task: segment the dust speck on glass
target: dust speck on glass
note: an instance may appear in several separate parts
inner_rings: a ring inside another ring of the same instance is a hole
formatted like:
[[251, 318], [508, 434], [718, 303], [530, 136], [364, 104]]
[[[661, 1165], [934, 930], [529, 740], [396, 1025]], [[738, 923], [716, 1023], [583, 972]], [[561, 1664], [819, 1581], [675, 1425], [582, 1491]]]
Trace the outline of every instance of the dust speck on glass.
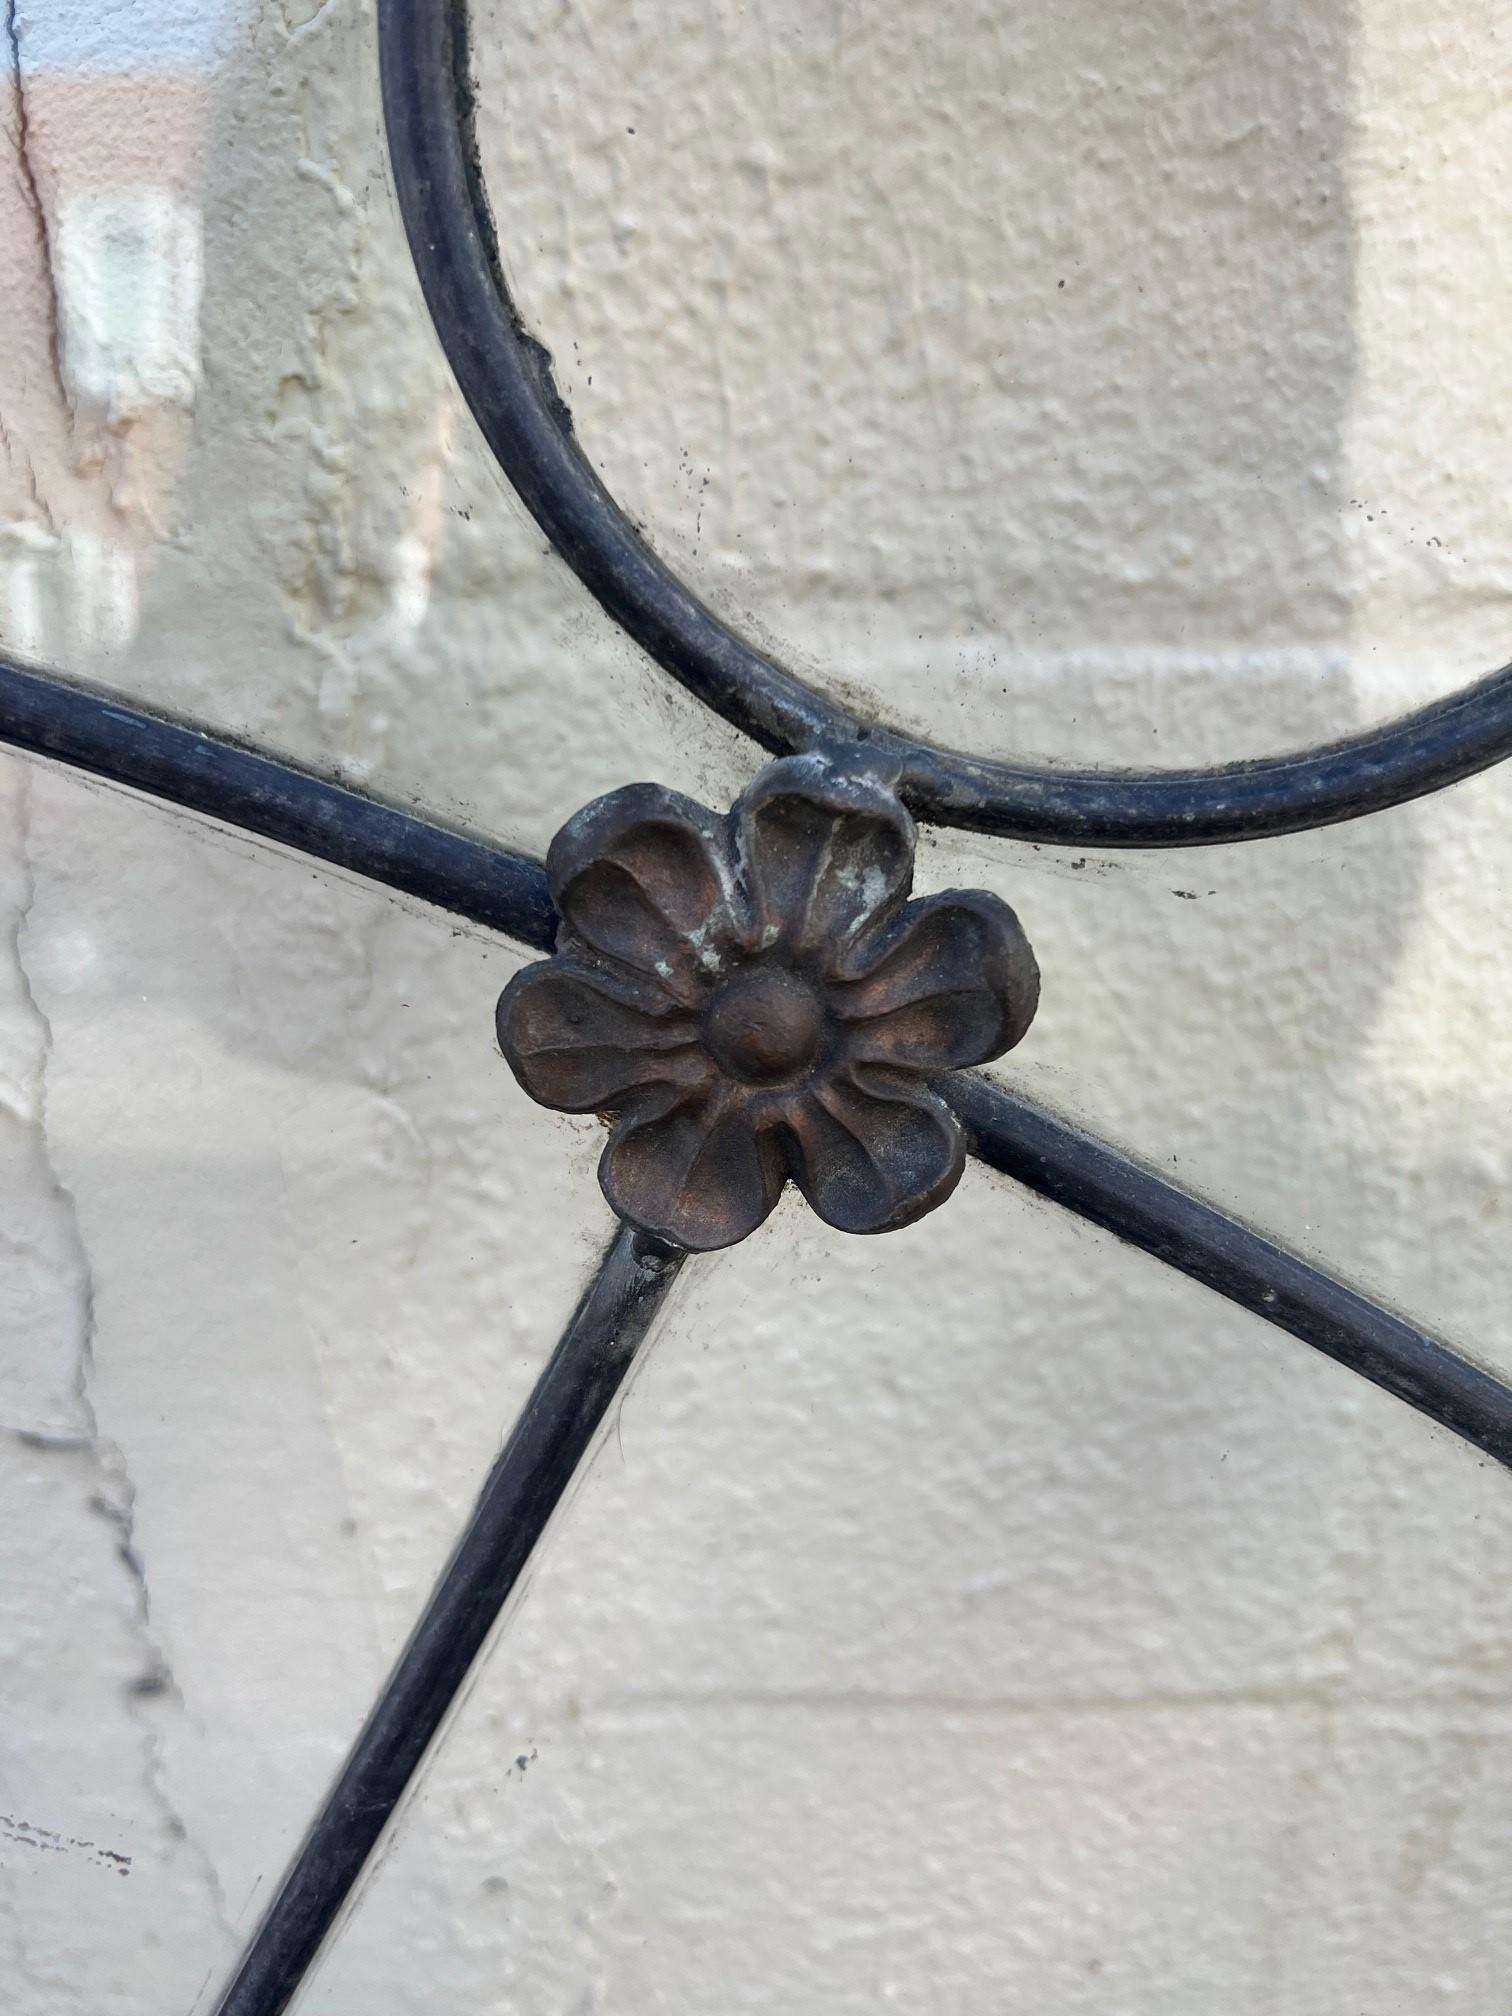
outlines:
[[[658, 667], [773, 756], [726, 814], [633, 780], [565, 820], [544, 864], [184, 723], [105, 699], [36, 663], [0, 662], [0, 735], [14, 746], [141, 789], [419, 897], [548, 955], [511, 979], [496, 1007], [499, 1048], [525, 1093], [545, 1106], [607, 1121], [599, 1180], [622, 1225], [499, 1457], [443, 1575], [218, 2003], [219, 2016], [278, 2016], [296, 1992], [374, 1851], [690, 1254], [733, 1245], [761, 1225], [790, 1181], [831, 1227], [871, 1235], [910, 1225], [948, 1200], [970, 1156], [1261, 1316], [1447, 1427], [1502, 1464], [1512, 1464], [1512, 1388], [1442, 1342], [1147, 1166], [970, 1070], [1005, 1053], [1027, 1033], [1039, 1002], [1040, 968], [1011, 908], [973, 889], [911, 898], [918, 821], [1057, 846], [1132, 848], [1240, 843], [1366, 816], [1466, 778], [1512, 754], [1512, 667], [1370, 731], [1294, 754], [1205, 768], [1121, 772], [990, 760], [865, 721], [796, 676], [710, 610], [643, 540], [582, 454], [546, 355], [526, 330], [505, 282], [474, 142], [463, 0], [379, 0], [378, 30], [391, 167], [419, 279], [457, 381], [499, 463], [563, 560]], [[131, 232], [177, 230], [176, 219], [120, 205], [87, 220], [107, 266]], [[194, 369], [166, 338], [136, 345], [161, 396], [179, 398]], [[98, 396], [121, 375], [110, 355], [77, 352], [71, 367]]]

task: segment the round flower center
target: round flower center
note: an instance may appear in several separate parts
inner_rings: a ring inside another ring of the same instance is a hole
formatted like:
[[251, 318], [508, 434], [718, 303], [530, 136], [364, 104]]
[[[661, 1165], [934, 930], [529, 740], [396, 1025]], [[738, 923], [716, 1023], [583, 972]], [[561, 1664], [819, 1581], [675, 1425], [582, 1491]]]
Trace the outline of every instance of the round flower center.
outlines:
[[812, 1062], [821, 1047], [824, 1030], [824, 1012], [814, 990], [804, 981], [784, 968], [760, 968], [735, 974], [714, 996], [705, 1014], [705, 1039], [717, 1063], [732, 1077], [747, 1082], [771, 1082], [796, 1075]]

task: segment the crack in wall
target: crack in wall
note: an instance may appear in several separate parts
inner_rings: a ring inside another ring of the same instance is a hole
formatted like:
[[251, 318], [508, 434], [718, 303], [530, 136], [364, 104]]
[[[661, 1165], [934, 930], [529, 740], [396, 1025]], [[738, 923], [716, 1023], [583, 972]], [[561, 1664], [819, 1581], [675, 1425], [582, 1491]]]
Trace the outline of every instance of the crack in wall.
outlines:
[[6, 31], [16, 108], [15, 141], [19, 174], [27, 205], [34, 217], [43, 260], [48, 302], [48, 348], [53, 369], [66, 409], [72, 413], [72, 403], [62, 370], [61, 322], [51, 224], [35, 169], [28, 89], [25, 78], [16, 0], [6, 0]]
[[167, 1699], [182, 1709], [184, 1700], [153, 1624], [151, 1595], [145, 1563], [136, 1542], [137, 1489], [123, 1451], [101, 1429], [92, 1391], [95, 1372], [96, 1280], [75, 1195], [61, 1174], [49, 1129], [49, 1078], [54, 1049], [53, 1026], [36, 990], [26, 950], [38, 885], [32, 842], [33, 771], [23, 763], [18, 768], [16, 840], [21, 879], [10, 946], [25, 1008], [40, 1036], [34, 1072], [35, 1102], [32, 1117], [38, 1167], [56, 1212], [77, 1285], [78, 1339], [71, 1395], [79, 1427], [73, 1435], [19, 1431], [19, 1438], [32, 1448], [82, 1460], [90, 1469], [89, 1508], [113, 1527], [116, 1556], [129, 1581], [129, 1628], [140, 1657], [140, 1668], [121, 1684], [127, 1714], [138, 1728], [142, 1759], [141, 1783], [171, 1840], [182, 1845], [200, 1874], [217, 1924], [229, 1938], [236, 1938], [220, 1878], [208, 1851], [191, 1833], [168, 1788], [163, 1738], [151, 1715], [152, 1704]]

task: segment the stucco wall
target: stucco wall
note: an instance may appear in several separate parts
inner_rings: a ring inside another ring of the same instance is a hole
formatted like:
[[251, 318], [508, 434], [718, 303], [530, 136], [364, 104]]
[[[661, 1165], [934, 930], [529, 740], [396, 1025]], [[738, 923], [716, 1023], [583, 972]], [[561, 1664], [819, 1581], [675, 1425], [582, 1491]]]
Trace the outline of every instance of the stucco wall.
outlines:
[[[315, 2014], [930, 2016], [1505, 2016], [1512, 1935], [1512, 1495], [1495, 1469], [1290, 1340], [974, 1170], [945, 1212], [881, 1243], [846, 1241], [788, 1205], [742, 1249], [689, 1266], [652, 1352], [303, 2009]], [[981, 749], [1156, 763], [1282, 748], [1423, 699], [1506, 656], [1510, 82], [1496, 0], [1012, 5], [519, 5], [479, 12], [484, 146], [513, 274], [594, 454], [648, 531], [712, 599], [810, 674], [935, 735]], [[491, 1002], [521, 954], [372, 889], [42, 765], [0, 767], [0, 1896], [8, 2003], [26, 2016], [156, 2016], [202, 2008], [277, 1876], [611, 1227], [593, 1181], [597, 1129], [530, 1108], [493, 1052]], [[567, 577], [491, 468], [427, 327], [384, 168], [369, 7], [16, 0], [0, 226], [0, 637], [99, 681], [256, 736], [536, 849], [589, 796], [645, 776], [724, 803], [759, 759], [640, 660]], [[1239, 849], [1104, 858], [934, 836], [920, 881], [996, 888], [1018, 908], [1045, 970], [1042, 1016], [1003, 1072], [1509, 1369], [1509, 782], [1495, 775], [1362, 825]]]

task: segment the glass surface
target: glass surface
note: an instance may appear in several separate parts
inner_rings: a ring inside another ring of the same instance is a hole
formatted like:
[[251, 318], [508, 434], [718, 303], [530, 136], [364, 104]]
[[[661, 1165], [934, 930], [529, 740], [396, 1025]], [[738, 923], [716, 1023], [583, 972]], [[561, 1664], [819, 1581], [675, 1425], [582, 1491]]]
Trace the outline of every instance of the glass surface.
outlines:
[[[1424, 0], [1320, 8], [1157, 5], [1125, 19], [1098, 5], [870, 11], [551, 8], [478, 0], [476, 33], [485, 164], [512, 275], [572, 402], [584, 442], [635, 516], [701, 588], [809, 675], [936, 737], [992, 752], [1139, 763], [1170, 760], [1158, 716], [1195, 693], [1211, 755], [1253, 752], [1352, 727], [1449, 688], [1507, 657], [1502, 516], [1512, 324], [1497, 312], [1499, 182], [1512, 114], [1490, 0], [1443, 20]], [[655, 675], [552, 560], [462, 412], [414, 280], [384, 156], [371, 21], [304, 1], [276, 11], [152, 0], [127, 12], [61, 4], [17, 16], [29, 125], [0, 212], [11, 315], [0, 375], [0, 642], [540, 848], [568, 806], [689, 750], [720, 781], [738, 778], [750, 752]]]
[[949, 838], [928, 847], [920, 884], [985, 884], [1015, 904], [1039, 958], [1044, 982], [1039, 1016], [1022, 1045], [990, 1070], [1001, 1082], [1021, 1088], [1486, 1362], [1512, 1374], [1512, 1240], [1507, 1233], [1512, 1171], [1504, 1119], [1512, 1102], [1512, 1038], [1500, 1006], [1508, 961], [1507, 894], [1512, 885], [1512, 783], [1504, 769], [1394, 812], [1309, 835], [1177, 854], [1090, 856]]
[[740, 742], [672, 693], [553, 562], [463, 412], [424, 309], [387, 174], [372, 19], [300, 0], [279, 9], [148, 0], [124, 10], [60, 3], [17, 13], [27, 118], [25, 157], [7, 123], [0, 232], [8, 321], [0, 372], [0, 648], [274, 747], [343, 777], [541, 851], [568, 810], [627, 775], [661, 776], [670, 747], [740, 779]]
[[[640, 1377], [304, 2009], [334, 2016], [461, 2010], [963, 2012], [1504, 2016], [1508, 1919], [1508, 1485], [1488, 1463], [1303, 1347], [975, 1169], [938, 1217], [876, 1243], [828, 1236], [791, 1202], [745, 1250], [690, 1266]], [[1161, 764], [1295, 745], [1416, 704], [1504, 656], [1509, 317], [1498, 311], [1509, 100], [1491, 0], [1293, 7], [604, 8], [479, 3], [481, 139], [513, 277], [610, 484], [700, 589], [815, 680], [971, 750]], [[593, 1178], [599, 1128], [532, 1108], [494, 1053], [492, 1000], [524, 954], [357, 882], [40, 764], [0, 761], [0, 1919], [25, 2016], [185, 2016], [212, 1998], [371, 1700], [610, 1227]], [[384, 160], [371, 15], [322, 4], [93, 7], [18, 10], [21, 105], [0, 187], [0, 644], [538, 849], [583, 801], [643, 778], [725, 805], [763, 759], [643, 662], [557, 563], [483, 451], [424, 317]], [[1251, 847], [1112, 857], [926, 835], [919, 886], [987, 885], [1018, 907], [1045, 974], [1040, 1019], [998, 1072], [1509, 1372], [1512, 770], [1364, 823]]]
[[686, 1269], [647, 1362], [352, 1919], [299, 2004], [300, 2016], [399, 2016], [472, 2008], [851, 2012], [1053, 2010], [1057, 2016], [1405, 2008], [1496, 2016], [1509, 1923], [1505, 1815], [1512, 1765], [1504, 1692], [1512, 1629], [1504, 1562], [1512, 1531], [1506, 1475], [1304, 1347], [974, 1169], [946, 1215], [884, 1241], [843, 1240], [787, 1208], [742, 1249]]
[[[981, 753], [1160, 765], [1171, 752], [1151, 738], [1163, 688], [1200, 688], [1216, 754], [1251, 755], [1377, 719], [1480, 674], [1512, 656], [1505, 598], [1508, 324], [1490, 308], [1505, 287], [1496, 163], [1512, 144], [1512, 109], [1497, 0], [1443, 14], [1419, 0], [1244, 7], [1231, 0], [1160, 0], [1132, 11], [1083, 0], [1036, 8], [976, 0], [877, 9], [764, 0], [736, 9], [476, 0], [480, 143], [508, 266], [530, 327], [548, 345], [584, 446], [636, 522], [717, 607], [822, 684], [933, 738]], [[1291, 689], [1293, 709], [1260, 705], [1255, 684]]]
[[494, 1049], [491, 1002], [519, 959], [495, 943], [247, 841], [39, 765], [3, 760], [0, 774], [0, 1058], [4, 1087], [0, 1284], [0, 1913], [17, 2016], [183, 2016], [204, 2005], [282, 1872], [610, 1230], [585, 1157], [515, 1091]]
[[[511, 261], [528, 309], [549, 337], [591, 449], [660, 539], [685, 507], [709, 513], [701, 566], [739, 531], [777, 541], [739, 593], [756, 611], [837, 623], [853, 656], [811, 659], [862, 673], [882, 663], [902, 674], [920, 721], [970, 747], [1197, 763], [1323, 735], [1424, 698], [1429, 635], [1459, 653], [1465, 619], [1501, 623], [1504, 608], [1452, 515], [1398, 536], [1402, 498], [1378, 495], [1365, 453], [1435, 463], [1436, 509], [1450, 508], [1499, 542], [1505, 414], [1499, 388], [1512, 319], [1456, 313], [1495, 274], [1480, 233], [1489, 211], [1458, 199], [1504, 111], [1504, 81], [1467, 16], [1443, 38], [1423, 7], [1366, 7], [1350, 26], [1310, 14], [1305, 36], [1288, 19], [1216, 9], [1179, 36], [1160, 12], [1100, 26], [1086, 10], [990, 19], [961, 0], [948, 32], [919, 18], [804, 19], [771, 5], [739, 18], [555, 13], [483, 1], [477, 23], [485, 151]], [[61, 320], [59, 379], [45, 343], [48, 270], [23, 206], [12, 220], [35, 311], [1, 364], [16, 530], [0, 637], [537, 848], [587, 799], [653, 778], [723, 805], [760, 755], [647, 668], [555, 562], [491, 467], [429, 331], [383, 166], [370, 24], [314, 10], [288, 30], [229, 6], [191, 48], [150, 8], [172, 91], [134, 123], [105, 117], [119, 17], [40, 19], [20, 35], [39, 201], [83, 204], [103, 278], [80, 253], [85, 314]], [[1503, 1364], [1508, 1170], [1500, 1120], [1512, 1071], [1494, 1005], [1501, 990], [1508, 786], [1500, 774], [1373, 820], [1258, 846], [1102, 859], [943, 835], [926, 841], [923, 880], [987, 884], [1019, 907], [1045, 972], [1044, 1009], [1007, 1073]], [[1048, 541], [1034, 597], [984, 583], [973, 673], [915, 678], [919, 646], [967, 620], [951, 598], [949, 550], [979, 570], [1021, 551], [1018, 537], [987, 537], [1000, 511], [1051, 525], [1053, 499], [1071, 485], [1085, 536]], [[1149, 236], [1194, 295], [1154, 270], [1118, 294], [1133, 349], [1112, 374], [1086, 288], [1117, 282], [1121, 267], [1055, 289], [1049, 321], [1038, 266], [1008, 255], [1019, 235], [1120, 236], [1119, 258], [1142, 258]], [[46, 525], [135, 542], [134, 631], [78, 628], [105, 591], [48, 588]], [[1032, 428], [1031, 455], [999, 431], [1049, 406], [1017, 406], [1027, 344], [1040, 360], [1033, 383], [1075, 415], [1077, 448], [1060, 425]], [[1057, 104], [1055, 79], [1098, 108], [1073, 159], [1039, 108]], [[679, 481], [657, 460], [688, 414], [719, 419]], [[143, 184], [145, 133], [178, 215], [193, 200], [198, 238], [151, 208]], [[1113, 455], [1132, 410], [1136, 447], [1186, 444], [1160, 480]], [[999, 332], [1008, 405], [991, 405], [969, 347]], [[891, 330], [933, 359], [902, 389], [879, 366]], [[1345, 527], [1360, 561], [1347, 595], [1317, 542]], [[1201, 522], [1183, 566], [1154, 567], [1172, 525]], [[1479, 398], [1474, 457], [1449, 447], [1465, 404]], [[1391, 257], [1431, 268], [1436, 284], [1391, 286]], [[1164, 124], [1127, 123], [1164, 79]], [[697, 251], [709, 232], [728, 236], [728, 273]], [[977, 516], [944, 511], [944, 491], [967, 482]], [[1200, 351], [1209, 390], [1195, 402], [1182, 374]], [[1108, 165], [1142, 160], [1160, 199]], [[817, 534], [840, 544], [821, 593]], [[975, 179], [947, 189], [943, 164], [970, 159]], [[1388, 157], [1379, 124], [1394, 105], [1399, 151]], [[1243, 644], [1223, 679], [1208, 646]], [[1298, 387], [1348, 417], [1347, 440]], [[1044, 639], [1014, 644], [1007, 628], [1037, 623]]]

